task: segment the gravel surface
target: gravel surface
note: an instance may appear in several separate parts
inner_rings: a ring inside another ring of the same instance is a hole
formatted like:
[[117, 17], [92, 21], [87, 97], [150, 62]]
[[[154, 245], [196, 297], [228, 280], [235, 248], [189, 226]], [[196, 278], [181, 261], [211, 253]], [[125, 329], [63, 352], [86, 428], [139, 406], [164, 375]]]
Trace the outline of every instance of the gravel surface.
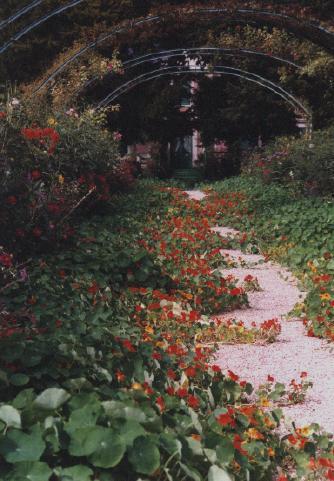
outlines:
[[[259, 292], [249, 293], [250, 308], [237, 310], [221, 317], [223, 318], [241, 320], [248, 326], [252, 322], [260, 323], [266, 320], [277, 318], [281, 322], [282, 331], [276, 343], [263, 345], [224, 345], [218, 351], [214, 362], [224, 370], [231, 370], [244, 379], [251, 382], [255, 387], [266, 381], [269, 374], [278, 382], [289, 384], [292, 379], [298, 381], [301, 372], [306, 371], [314, 386], [308, 392], [305, 403], [283, 408], [288, 421], [294, 421], [297, 427], [307, 426], [312, 423], [319, 423], [326, 431], [334, 433], [334, 347], [326, 341], [315, 338], [307, 337], [305, 329], [300, 320], [287, 320], [286, 316], [298, 302], [302, 300], [305, 294], [299, 290], [297, 281], [290, 272], [278, 265], [268, 262], [264, 262], [264, 257], [257, 255], [244, 254], [240, 251], [223, 249], [222, 254], [227, 254], [241, 266], [236, 268], [222, 270], [227, 275], [231, 274], [242, 281], [246, 275], [250, 274], [258, 278], [259, 283], [263, 291]], [[193, 191], [187, 194], [194, 200], [202, 200], [205, 196], [201, 191]], [[213, 228], [223, 236], [232, 230], [235, 236], [237, 232], [228, 228]]]

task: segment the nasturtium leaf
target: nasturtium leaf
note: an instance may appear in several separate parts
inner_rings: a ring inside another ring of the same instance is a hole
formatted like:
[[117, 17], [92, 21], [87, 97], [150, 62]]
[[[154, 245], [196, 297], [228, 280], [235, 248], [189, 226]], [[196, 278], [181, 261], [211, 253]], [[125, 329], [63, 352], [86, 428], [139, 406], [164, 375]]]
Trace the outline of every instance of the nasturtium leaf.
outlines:
[[135, 440], [133, 446], [129, 452], [129, 460], [133, 467], [135, 471], [141, 474], [145, 474], [150, 475], [154, 473], [160, 466], [160, 453], [158, 448], [154, 441], [150, 438], [141, 436]]
[[228, 465], [234, 458], [235, 449], [233, 445], [231, 440], [227, 438], [222, 438], [216, 448], [216, 450], [217, 458], [220, 464], [224, 465]]
[[68, 422], [65, 428], [68, 433], [72, 432], [79, 428], [83, 428], [88, 427], [95, 426], [98, 418], [101, 411], [101, 405], [96, 402], [93, 402], [79, 409], [74, 410], [71, 414]]
[[13, 470], [9, 473], [6, 481], [48, 481], [52, 475], [52, 471], [46, 463], [42, 462], [21, 462], [16, 464]]
[[23, 386], [27, 384], [29, 381], [29, 377], [26, 375], [21, 373], [17, 373], [12, 375], [9, 380], [11, 384], [20, 387], [18, 386]]
[[82, 465], [77, 465], [71, 467], [62, 469], [60, 473], [60, 476], [59, 481], [91, 481], [92, 477], [94, 473], [93, 472], [89, 467]]
[[26, 406], [32, 402], [36, 396], [35, 397], [34, 390], [30, 388], [29, 389], [25, 389], [21, 391], [20, 392], [15, 398], [12, 404], [17, 409], [21, 409], [26, 408]]
[[41, 409], [50, 410], [56, 410], [68, 400], [71, 396], [64, 389], [58, 388], [48, 388], [39, 395], [34, 401], [34, 405]]
[[4, 436], [0, 437], [0, 453], [8, 463], [26, 462], [33, 461], [39, 461], [45, 449], [45, 444], [42, 438], [40, 428], [36, 427], [30, 435], [18, 430], [11, 430]]
[[90, 463], [97, 467], [106, 469], [111, 468], [119, 464], [122, 459], [124, 455], [126, 450], [126, 446], [125, 442], [122, 437], [117, 434], [110, 429], [106, 429], [104, 433], [100, 438], [98, 447], [95, 451], [89, 458]]
[[194, 481], [202, 481], [203, 479], [199, 472], [193, 467], [191, 466], [189, 466], [183, 463], [179, 463], [180, 468], [181, 468], [188, 477]]
[[105, 432], [109, 429], [99, 426], [94, 427], [86, 427], [77, 429], [70, 433], [70, 438], [69, 453], [73, 456], [89, 456], [98, 449], [100, 441], [103, 437]]
[[146, 431], [137, 421], [131, 420], [121, 420], [117, 426], [117, 432], [122, 438], [128, 447], [132, 446], [135, 439], [141, 436], [146, 435]]
[[181, 454], [182, 449], [182, 445], [181, 443], [173, 434], [165, 432], [164, 432], [160, 434], [159, 439], [160, 445], [168, 454], [173, 455], [177, 452], [180, 456]]
[[208, 475], [208, 481], [233, 481], [233, 479], [226, 471], [219, 467], [215, 465], [214, 465], [210, 467]]
[[0, 420], [4, 422], [7, 426], [8, 427], [12, 427], [20, 429], [21, 427], [21, 416], [18, 410], [13, 407], [9, 405], [2, 405], [4, 406], [0, 406]]

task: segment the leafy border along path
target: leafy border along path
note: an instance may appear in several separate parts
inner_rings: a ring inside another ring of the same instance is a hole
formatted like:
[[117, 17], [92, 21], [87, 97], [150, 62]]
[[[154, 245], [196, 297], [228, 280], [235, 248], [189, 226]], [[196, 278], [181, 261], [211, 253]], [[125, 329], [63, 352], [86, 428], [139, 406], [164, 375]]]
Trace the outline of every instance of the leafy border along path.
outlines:
[[[248, 293], [251, 308], [236, 310], [221, 318], [226, 319], [234, 318], [248, 326], [253, 322], [259, 323], [268, 319], [279, 318], [281, 321], [282, 331], [276, 343], [263, 345], [225, 345], [221, 347], [216, 356], [215, 362], [224, 370], [228, 369], [236, 372], [239, 376], [248, 380], [256, 387], [267, 382], [268, 374], [280, 383], [288, 384], [293, 378], [298, 383], [301, 372], [307, 372], [309, 378], [313, 385], [311, 392], [307, 396], [305, 403], [283, 407], [286, 416], [295, 422], [297, 426], [304, 426], [317, 423], [330, 432], [334, 432], [334, 356], [333, 351], [326, 341], [306, 336], [305, 329], [300, 321], [296, 319], [286, 321], [285, 317], [302, 298], [303, 294], [296, 285], [296, 281], [287, 270], [270, 262], [263, 263], [265, 258], [257, 255], [245, 254], [238, 250], [224, 250], [223, 253], [242, 263], [241, 267], [222, 271], [226, 275], [231, 274], [241, 279], [250, 274], [258, 279], [263, 292]], [[224, 237], [239, 234], [235, 229], [218, 227], [213, 229]], [[196, 200], [201, 200], [206, 196], [200, 191], [187, 191], [190, 198]]]
[[[247, 305], [247, 291], [237, 287], [237, 279], [224, 278], [219, 269], [232, 266], [220, 253], [221, 247], [231, 245], [211, 229], [220, 213], [233, 213], [241, 202], [237, 195], [227, 201], [222, 197], [217, 205], [192, 201], [180, 190], [142, 181], [131, 194], [114, 197], [110, 212], [87, 221], [79, 227], [69, 248], [40, 259], [29, 266], [27, 281], [9, 286], [7, 310], [0, 329], [0, 477], [1, 481], [35, 480], [70, 481], [132, 481], [136, 479], [200, 481], [277, 481], [334, 479], [333, 440], [317, 429], [290, 429], [289, 435], [284, 437], [277, 431], [282, 415], [277, 406], [272, 409], [252, 397], [253, 387], [230, 370], [225, 375], [219, 366], [211, 364], [212, 350], [197, 345], [197, 335], [205, 331], [212, 316]], [[282, 400], [280, 393], [274, 392], [275, 401]]]

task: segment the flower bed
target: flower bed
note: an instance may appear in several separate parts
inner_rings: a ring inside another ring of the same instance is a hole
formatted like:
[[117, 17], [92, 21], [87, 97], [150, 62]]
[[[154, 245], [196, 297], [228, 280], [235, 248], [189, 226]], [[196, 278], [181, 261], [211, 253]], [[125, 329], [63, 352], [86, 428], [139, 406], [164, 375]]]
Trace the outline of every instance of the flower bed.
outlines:
[[334, 208], [332, 199], [310, 198], [303, 197], [288, 189], [274, 184], [266, 185], [253, 178], [243, 177], [215, 185], [213, 194], [209, 203], [217, 204], [224, 198], [239, 196], [240, 200], [239, 206], [229, 213], [224, 213], [216, 218], [217, 223], [230, 224], [249, 233], [248, 240], [249, 244], [259, 245], [264, 253], [270, 258], [275, 259], [293, 269], [304, 284], [308, 292], [305, 301], [297, 307], [295, 314], [303, 318], [309, 335], [327, 338], [334, 341], [334, 240], [333, 236], [334, 216]]
[[[26, 281], [7, 287], [7, 318], [1, 326], [0, 351], [0, 453], [4, 460], [0, 467], [1, 479], [72, 480], [130, 480], [139, 479], [180, 480], [280, 480], [309, 478], [332, 479], [334, 461], [332, 441], [312, 426], [307, 430], [299, 429], [282, 439], [274, 430], [280, 423], [281, 411], [274, 407], [270, 410], [258, 401], [247, 401], [253, 387], [230, 371], [225, 374], [210, 362], [211, 350], [196, 346], [195, 337], [200, 328], [199, 319], [248, 303], [246, 293], [231, 279], [224, 279], [216, 268], [225, 263], [219, 252], [223, 240], [209, 229], [222, 210], [188, 200], [180, 191], [144, 183], [133, 194], [113, 196], [109, 214], [86, 221], [74, 235], [75, 247], [35, 261], [27, 269]], [[231, 198], [224, 207], [226, 213], [237, 209], [238, 197]], [[279, 400], [278, 387], [271, 399]]]

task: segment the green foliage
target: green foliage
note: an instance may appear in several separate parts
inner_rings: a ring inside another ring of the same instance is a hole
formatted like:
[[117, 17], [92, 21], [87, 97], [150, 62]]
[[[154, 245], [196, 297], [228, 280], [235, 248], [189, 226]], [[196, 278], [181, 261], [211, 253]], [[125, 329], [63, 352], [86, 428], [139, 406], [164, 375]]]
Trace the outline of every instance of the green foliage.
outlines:
[[89, 192], [85, 207], [94, 204], [99, 200], [106, 200], [111, 191], [121, 188], [124, 180], [118, 153], [118, 143], [110, 132], [103, 127], [104, 116], [96, 118], [92, 112], [88, 111], [79, 116], [74, 110], [54, 116], [39, 104], [25, 104], [8, 94], [7, 102], [1, 106], [0, 132], [1, 146], [0, 154], [1, 192], [1, 219], [3, 227], [0, 243], [2, 247], [11, 252], [14, 247], [16, 254], [29, 247], [34, 249], [34, 240], [38, 239], [47, 243], [67, 236], [69, 224], [63, 220], [71, 215]]
[[[277, 435], [274, 430], [280, 420], [278, 415], [246, 401], [253, 387], [242, 382], [232, 373], [225, 375], [216, 367], [208, 365], [210, 354], [199, 348], [193, 349], [195, 332], [199, 329], [194, 308], [199, 292], [203, 293], [201, 312], [213, 312], [246, 302], [242, 295], [232, 297], [216, 289], [221, 286], [220, 278], [210, 273], [223, 263], [219, 251], [221, 239], [210, 231], [206, 207], [199, 213], [199, 205], [185, 200], [180, 192], [145, 182], [130, 194], [114, 196], [108, 214], [90, 219], [77, 230], [75, 247], [34, 262], [29, 269], [29, 281], [6, 289], [8, 312], [15, 313], [14, 332], [2, 324], [0, 343], [0, 454], [3, 459], [0, 469], [0, 476], [4, 481], [41, 480], [84, 481], [92, 478], [119, 481], [158, 476], [162, 480], [180, 479], [201, 481], [208, 478], [213, 481], [271, 479], [284, 460], [296, 459], [296, 466], [304, 465], [304, 473], [309, 474], [305, 464], [310, 455]], [[155, 275], [134, 279], [135, 269], [141, 271], [141, 264]], [[329, 439], [326, 447], [319, 450], [319, 456], [333, 449]], [[318, 434], [315, 429], [308, 438], [309, 443], [316, 443]], [[198, 261], [210, 274], [198, 272]], [[157, 282], [158, 277], [169, 279], [169, 283]], [[234, 420], [230, 426], [225, 423], [226, 417]], [[151, 255], [143, 257], [143, 248]]]
[[334, 147], [334, 126], [327, 129], [314, 132], [311, 140], [303, 137], [297, 138], [292, 137], [278, 138], [270, 144], [262, 151], [257, 151], [251, 154], [250, 158], [246, 162], [243, 169], [248, 173], [260, 173], [263, 178], [267, 181], [273, 180], [288, 184], [308, 195], [332, 195], [334, 191], [334, 159], [333, 155]]
[[[297, 272], [308, 291], [306, 301], [297, 309], [296, 314], [302, 317], [308, 328], [309, 335], [314, 335], [334, 339], [334, 278], [333, 259], [334, 241], [333, 237], [334, 219], [334, 206], [332, 198], [306, 197], [299, 193], [293, 183], [289, 188], [275, 184], [266, 185], [258, 179], [245, 176], [214, 185], [214, 189], [220, 193], [232, 191], [244, 193], [245, 197], [238, 221], [234, 215], [229, 218], [232, 224], [245, 231], [251, 232], [263, 251], [273, 258], [278, 260]], [[326, 151], [326, 144], [321, 146]]]

